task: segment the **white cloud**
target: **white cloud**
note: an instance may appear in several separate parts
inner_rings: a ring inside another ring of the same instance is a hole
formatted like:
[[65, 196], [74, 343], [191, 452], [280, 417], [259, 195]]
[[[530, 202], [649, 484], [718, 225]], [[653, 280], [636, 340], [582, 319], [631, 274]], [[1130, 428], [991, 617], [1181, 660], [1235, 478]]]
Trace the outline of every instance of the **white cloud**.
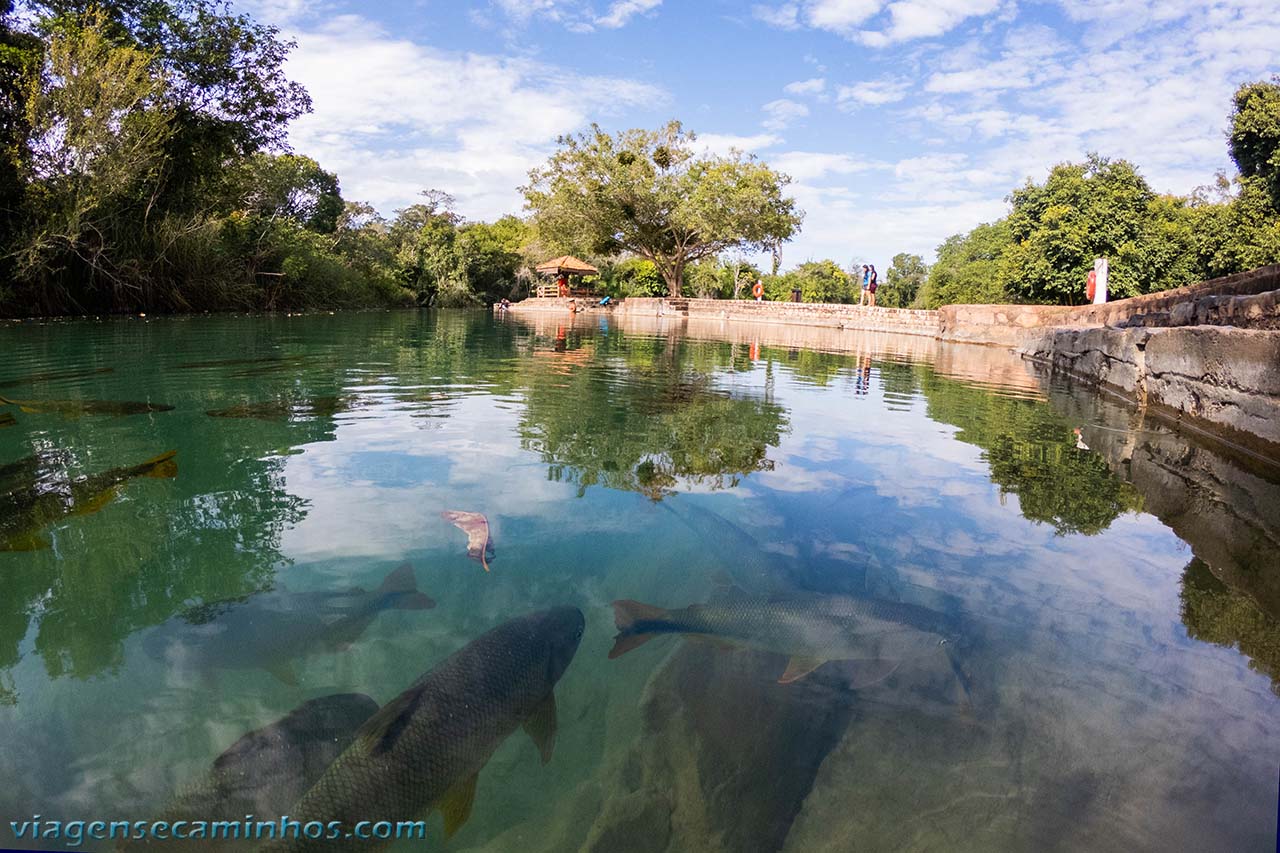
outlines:
[[618, 28], [626, 25], [632, 17], [655, 10], [662, 4], [662, 0], [619, 0], [612, 4], [604, 15], [596, 19], [595, 23], [599, 26], [607, 28]]
[[801, 81], [796, 81], [786, 85], [783, 89], [786, 93], [799, 96], [808, 95], [819, 95], [825, 90], [826, 82], [825, 78], [819, 77]]
[[969, 18], [991, 14], [1001, 7], [1001, 0], [899, 0], [887, 3], [883, 0], [803, 0], [778, 6], [758, 6], [753, 10], [756, 18], [775, 27], [794, 30], [802, 26], [829, 31], [874, 47], [883, 47], [894, 43], [943, 35]]
[[871, 106], [883, 105], [903, 100], [911, 85], [905, 81], [884, 79], [863, 82], [847, 86], [841, 86], [837, 91], [837, 102], [842, 105], [853, 103]]
[[[590, 32], [597, 27], [612, 29], [623, 27], [636, 16], [652, 12], [662, 5], [662, 0], [614, 0], [603, 13], [598, 13], [594, 5], [583, 0], [493, 0], [493, 6], [517, 26], [523, 26], [536, 17], [558, 23], [575, 32]], [[302, 2], [305, 0], [265, 0], [265, 2]]]
[[457, 196], [461, 212], [472, 218], [496, 217], [522, 208], [517, 188], [526, 180], [528, 170], [547, 156], [557, 136], [581, 128], [595, 118], [639, 105], [663, 104], [666, 94], [646, 84], [621, 78], [582, 76], [527, 60], [481, 54], [458, 54], [436, 50], [389, 34], [363, 18], [343, 15], [316, 29], [290, 33], [300, 44], [289, 62], [288, 73], [308, 88], [315, 104], [314, 113], [297, 121], [290, 132], [292, 143], [340, 175], [345, 197], [369, 201], [385, 213], [412, 202], [420, 188], [439, 187]]
[[914, 39], [934, 37], [943, 35], [968, 18], [990, 14], [999, 8], [1000, 0], [899, 0], [888, 5], [887, 11], [891, 19], [888, 27], [880, 31], [865, 31], [859, 35], [864, 42], [875, 46]]
[[882, 0], [808, 0], [804, 12], [804, 19], [809, 26], [846, 34], [879, 12], [883, 4]]
[[799, 7], [794, 3], [789, 3], [776, 7], [757, 5], [752, 7], [753, 16], [767, 24], [781, 29], [792, 30], [799, 29], [801, 25], [799, 19]]
[[787, 99], [779, 99], [764, 104], [762, 108], [767, 117], [762, 123], [765, 128], [771, 130], [782, 130], [796, 120], [809, 115], [809, 109], [806, 105]]
[[876, 169], [886, 168], [884, 164], [863, 160], [848, 154], [798, 151], [789, 151], [770, 157], [770, 165], [801, 183], [809, 182], [836, 175], [849, 175]]
[[764, 149], [770, 148], [781, 143], [783, 138], [775, 134], [766, 133], [751, 135], [741, 135], [706, 133], [698, 133], [696, 143], [700, 149], [716, 155], [726, 155], [734, 149], [748, 153], [752, 153]]

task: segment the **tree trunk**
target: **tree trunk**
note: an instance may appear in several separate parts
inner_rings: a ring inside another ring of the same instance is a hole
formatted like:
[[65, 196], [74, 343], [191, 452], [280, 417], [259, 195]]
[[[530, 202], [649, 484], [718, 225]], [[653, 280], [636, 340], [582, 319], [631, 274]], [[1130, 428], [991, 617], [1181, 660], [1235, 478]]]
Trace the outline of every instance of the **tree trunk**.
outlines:
[[662, 270], [663, 277], [668, 287], [668, 294], [669, 298], [681, 298], [682, 294], [683, 280], [683, 262], [679, 261], [675, 261], [668, 267], [664, 267]]

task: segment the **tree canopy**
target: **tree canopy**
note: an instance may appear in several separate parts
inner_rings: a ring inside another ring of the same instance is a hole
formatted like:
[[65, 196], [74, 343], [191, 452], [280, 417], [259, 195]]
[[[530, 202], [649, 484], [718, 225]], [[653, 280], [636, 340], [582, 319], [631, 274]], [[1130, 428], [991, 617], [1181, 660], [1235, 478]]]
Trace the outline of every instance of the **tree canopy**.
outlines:
[[631, 129], [612, 136], [594, 124], [588, 133], [559, 138], [559, 149], [544, 166], [531, 170], [529, 184], [521, 189], [540, 236], [569, 252], [593, 255], [614, 255], [625, 251], [652, 262], [666, 283], [669, 295], [680, 297], [686, 268], [700, 259], [737, 249], [765, 250], [792, 237], [803, 218], [793, 199], [783, 195], [789, 179], [739, 151], [724, 157], [697, 152], [696, 136], [674, 121], [656, 130]]

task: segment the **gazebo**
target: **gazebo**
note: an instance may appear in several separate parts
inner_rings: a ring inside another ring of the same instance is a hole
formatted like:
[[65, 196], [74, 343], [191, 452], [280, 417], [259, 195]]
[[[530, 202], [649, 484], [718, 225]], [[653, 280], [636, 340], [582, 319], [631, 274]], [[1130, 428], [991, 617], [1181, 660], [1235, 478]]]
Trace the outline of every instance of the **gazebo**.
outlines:
[[586, 295], [593, 293], [590, 289], [581, 288], [573, 289], [569, 287], [569, 276], [599, 275], [599, 269], [573, 256], [565, 255], [541, 263], [535, 268], [537, 273], [556, 277], [554, 282], [538, 284], [535, 294], [538, 297], [575, 295], [573, 296]]

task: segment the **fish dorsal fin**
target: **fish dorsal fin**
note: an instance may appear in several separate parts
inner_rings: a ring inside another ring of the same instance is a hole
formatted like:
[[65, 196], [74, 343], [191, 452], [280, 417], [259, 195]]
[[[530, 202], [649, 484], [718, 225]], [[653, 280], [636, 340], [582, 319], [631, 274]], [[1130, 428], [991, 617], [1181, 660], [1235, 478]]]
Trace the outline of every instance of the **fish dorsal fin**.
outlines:
[[467, 821], [472, 811], [479, 772], [457, 783], [448, 790], [441, 799], [438, 805], [444, 820], [444, 828], [446, 839], [451, 838]]
[[415, 711], [421, 703], [424, 691], [422, 687], [416, 687], [405, 691], [385, 705], [362, 726], [356, 737], [357, 742], [366, 753], [373, 755], [383, 754], [391, 749], [406, 729]]
[[825, 659], [816, 657], [792, 656], [785, 670], [779, 678], [779, 683], [788, 684], [796, 681], [804, 677], [825, 663]]
[[549, 692], [546, 697], [537, 707], [529, 718], [524, 722], [523, 727], [539, 750], [542, 764], [547, 764], [551, 759], [554, 749], [557, 733], [557, 711], [555, 697], [553, 692]]

